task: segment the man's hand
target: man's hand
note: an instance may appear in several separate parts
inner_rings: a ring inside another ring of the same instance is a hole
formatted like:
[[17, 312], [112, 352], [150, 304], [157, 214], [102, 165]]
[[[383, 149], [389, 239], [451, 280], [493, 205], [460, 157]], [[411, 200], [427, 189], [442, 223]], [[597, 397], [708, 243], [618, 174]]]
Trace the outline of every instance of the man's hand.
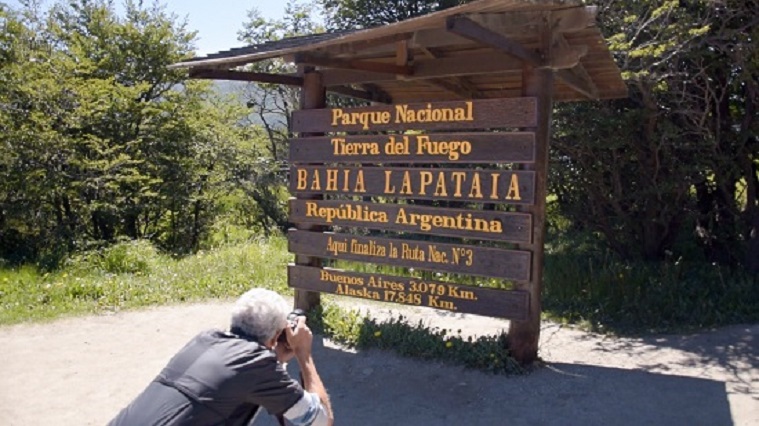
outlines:
[[[276, 356], [277, 360], [281, 363], [286, 363], [290, 361], [293, 357], [295, 353], [286, 341], [278, 341], [274, 349]], [[282, 332], [285, 333], [285, 331]]]
[[302, 380], [304, 389], [309, 392], [314, 393], [318, 396], [327, 415], [327, 425], [332, 426], [334, 418], [329, 397], [318, 374], [313, 360], [311, 355], [313, 336], [311, 330], [307, 327], [305, 317], [300, 316], [297, 320], [297, 325], [293, 331], [289, 326], [285, 330], [288, 344], [293, 351], [300, 366]]
[[285, 330], [288, 346], [293, 350], [296, 357], [300, 360], [310, 357], [311, 355], [313, 336], [311, 331], [306, 324], [306, 318], [301, 316], [297, 318], [297, 325], [293, 331], [290, 327], [286, 327]]

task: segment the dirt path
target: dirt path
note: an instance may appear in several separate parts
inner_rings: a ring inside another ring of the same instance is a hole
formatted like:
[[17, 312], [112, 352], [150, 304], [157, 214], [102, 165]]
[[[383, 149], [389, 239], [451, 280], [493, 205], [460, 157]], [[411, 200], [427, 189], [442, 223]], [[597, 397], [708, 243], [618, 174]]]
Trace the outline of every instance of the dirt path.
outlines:
[[[339, 424], [344, 425], [714, 425], [759, 425], [759, 325], [734, 326], [692, 335], [664, 335], [640, 339], [603, 337], [546, 323], [541, 334], [541, 355], [550, 365], [528, 376], [512, 377], [494, 376], [437, 363], [426, 363], [378, 351], [353, 352], [325, 340], [314, 347], [317, 366], [330, 391]], [[180, 347], [200, 329], [225, 326], [228, 304], [214, 303], [160, 308], [110, 315], [67, 319], [48, 324], [20, 325], [0, 328], [0, 425], [69, 425], [104, 424], [145, 386]], [[410, 318], [469, 334], [490, 334], [507, 327], [507, 322], [468, 315], [442, 313], [427, 309], [403, 310]], [[383, 306], [374, 305], [370, 308], [375, 316], [390, 315]], [[266, 419], [256, 424], [272, 424]]]

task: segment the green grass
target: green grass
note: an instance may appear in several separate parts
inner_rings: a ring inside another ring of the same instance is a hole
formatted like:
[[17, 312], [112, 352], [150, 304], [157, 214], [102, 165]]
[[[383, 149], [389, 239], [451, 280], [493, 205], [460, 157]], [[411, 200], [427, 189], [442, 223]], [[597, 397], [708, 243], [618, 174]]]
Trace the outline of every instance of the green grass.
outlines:
[[[160, 254], [147, 241], [124, 242], [103, 250], [81, 254], [66, 261], [60, 269], [53, 272], [43, 272], [34, 267], [0, 268], [0, 325], [53, 319], [69, 315], [111, 312], [141, 307], [218, 299], [231, 300], [252, 287], [266, 287], [285, 295], [293, 294], [286, 284], [286, 264], [293, 260], [284, 237], [279, 236], [229, 245], [176, 260]], [[656, 264], [622, 262], [609, 255], [575, 246], [571, 250], [547, 252], [543, 301], [545, 316], [558, 321], [581, 325], [600, 332], [635, 333], [677, 331], [734, 323], [759, 321], [759, 287], [757, 277], [711, 264], [687, 264], [679, 261]], [[339, 342], [359, 348], [389, 349], [405, 356], [443, 361], [496, 373], [510, 374], [524, 372], [509, 355], [507, 337], [503, 335], [463, 338], [459, 332], [410, 323], [403, 316], [380, 322], [339, 307], [332, 296], [324, 295], [322, 308], [310, 314], [309, 322], [315, 330]]]
[[[109, 312], [141, 307], [216, 299], [231, 299], [254, 287], [265, 287], [286, 295], [293, 294], [286, 284], [286, 264], [292, 260], [282, 236], [268, 239], [221, 247], [211, 252], [203, 252], [178, 260], [159, 254], [147, 241], [125, 242], [107, 249], [83, 254], [68, 260], [61, 269], [51, 273], [44, 273], [32, 266], [10, 269], [0, 269], [0, 325], [54, 319], [69, 315]], [[393, 350], [404, 356], [440, 360], [496, 373], [519, 373], [524, 372], [508, 354], [505, 336], [482, 337], [476, 340], [463, 338], [446, 330], [432, 329], [421, 324], [409, 324], [402, 316], [381, 323], [336, 305], [332, 296], [324, 295], [322, 307], [311, 313], [309, 322], [315, 330], [339, 342], [359, 348], [376, 348]]]
[[543, 310], [546, 317], [562, 322], [576, 324], [595, 331], [629, 334], [688, 331], [729, 324], [759, 321], [759, 280], [757, 276], [715, 264], [677, 260], [657, 263], [621, 261], [608, 253], [579, 252], [550, 253], [546, 255], [543, 300]]
[[253, 286], [266, 287], [285, 294], [291, 293], [286, 284], [286, 263], [291, 259], [283, 237], [220, 248], [211, 252], [202, 252], [179, 260], [159, 254], [147, 242], [127, 242], [99, 252], [88, 253], [69, 260], [60, 270], [46, 274], [31, 266], [12, 269], [0, 269], [0, 325], [36, 320], [48, 320], [67, 315], [118, 311], [129, 308], [222, 298], [234, 298]]

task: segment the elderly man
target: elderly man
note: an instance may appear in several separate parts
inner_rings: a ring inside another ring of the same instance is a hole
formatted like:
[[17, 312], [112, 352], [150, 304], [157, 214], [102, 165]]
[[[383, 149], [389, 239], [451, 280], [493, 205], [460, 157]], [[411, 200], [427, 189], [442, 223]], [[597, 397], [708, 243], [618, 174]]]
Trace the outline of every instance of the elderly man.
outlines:
[[[265, 289], [253, 289], [239, 298], [232, 310], [230, 331], [211, 330], [200, 333], [175, 355], [161, 372], [134, 401], [120, 412], [109, 425], [247, 425], [261, 407], [294, 425], [332, 425], [333, 419], [328, 396], [317, 372], [311, 353], [313, 336], [302, 315], [293, 329], [288, 325], [287, 316], [289, 309], [284, 299], [276, 293]], [[300, 365], [303, 387], [289, 376], [283, 364], [294, 356]], [[283, 332], [286, 339], [279, 337]]]

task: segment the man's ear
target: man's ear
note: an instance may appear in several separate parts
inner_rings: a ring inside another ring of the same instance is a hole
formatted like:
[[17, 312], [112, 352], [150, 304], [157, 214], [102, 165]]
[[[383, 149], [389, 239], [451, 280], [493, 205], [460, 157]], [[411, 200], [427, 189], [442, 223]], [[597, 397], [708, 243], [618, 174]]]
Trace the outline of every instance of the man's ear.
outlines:
[[271, 339], [265, 342], [264, 341], [264, 346], [271, 350], [273, 350], [277, 344], [278, 339], [280, 335], [284, 332], [283, 328], [279, 333], [275, 334], [275, 336]]
[[273, 350], [276, 345], [277, 341], [277, 337], [275, 337], [271, 339], [265, 342], [264, 341], [264, 346], [268, 349]]

